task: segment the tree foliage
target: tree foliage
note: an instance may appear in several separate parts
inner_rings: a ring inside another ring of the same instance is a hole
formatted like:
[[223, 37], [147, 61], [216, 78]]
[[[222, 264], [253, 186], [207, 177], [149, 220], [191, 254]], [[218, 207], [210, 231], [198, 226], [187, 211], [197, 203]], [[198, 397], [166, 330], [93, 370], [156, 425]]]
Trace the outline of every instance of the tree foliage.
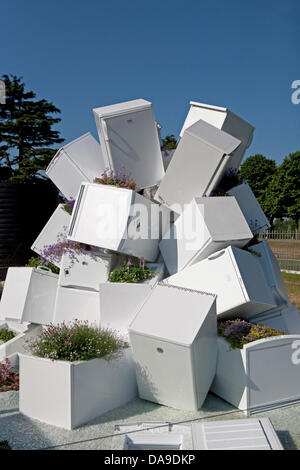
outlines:
[[170, 134], [172, 135], [167, 135], [166, 137], [162, 139], [162, 149], [165, 150], [169, 150], [176, 149], [177, 145], [177, 143], [174, 134]]
[[59, 131], [53, 129], [53, 126], [60, 122], [60, 118], [53, 116], [60, 113], [60, 110], [54, 106], [54, 104], [44, 99], [40, 100], [35, 100], [36, 94], [32, 91], [26, 91], [22, 77], [18, 77], [14, 75], [4, 75], [0, 78], [5, 82], [6, 92], [6, 103], [0, 106], [0, 180], [17, 181], [33, 181], [39, 178], [46, 178], [41, 174], [41, 170], [45, 169], [53, 156], [56, 150], [51, 147], [64, 141], [59, 136]]

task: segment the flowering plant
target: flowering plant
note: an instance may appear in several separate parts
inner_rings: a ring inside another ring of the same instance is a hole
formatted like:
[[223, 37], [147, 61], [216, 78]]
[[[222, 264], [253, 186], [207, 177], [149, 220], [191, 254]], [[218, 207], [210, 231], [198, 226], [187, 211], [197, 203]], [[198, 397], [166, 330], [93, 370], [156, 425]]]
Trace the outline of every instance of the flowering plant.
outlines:
[[245, 344], [261, 339], [274, 336], [284, 335], [289, 334], [272, 328], [271, 327], [254, 324], [238, 318], [233, 320], [219, 321], [218, 324], [218, 335], [224, 337], [230, 344], [233, 350], [237, 348], [242, 349]]
[[145, 258], [141, 258], [139, 264], [133, 264], [129, 259], [124, 266], [117, 268], [111, 272], [108, 278], [109, 282], [134, 283], [138, 283], [144, 281], [153, 277], [154, 273], [148, 266], [145, 266]]
[[94, 179], [94, 183], [104, 184], [107, 185], [111, 185], [122, 188], [126, 188], [132, 190], [137, 190], [136, 183], [125, 173], [121, 171], [117, 171], [115, 172], [111, 170], [107, 169], [102, 173], [100, 179], [99, 177]]
[[83, 361], [105, 357], [105, 359], [115, 358], [119, 355], [122, 349], [128, 347], [128, 343], [124, 340], [113, 330], [90, 326], [87, 321], [80, 321], [76, 318], [75, 321], [68, 324], [64, 322], [57, 325], [49, 324], [40, 335], [28, 343], [28, 347], [33, 354], [39, 357], [67, 361]]
[[2, 342], [4, 343], [14, 338], [16, 335], [15, 333], [7, 328], [3, 328], [1, 329], [0, 330], [0, 343]]
[[12, 390], [18, 390], [19, 388], [19, 374], [14, 373], [10, 362], [8, 358], [5, 358], [0, 364], [0, 392], [2, 392]]
[[71, 215], [74, 207], [75, 201], [75, 200], [71, 198], [70, 200], [65, 200], [64, 207], [65, 211]]

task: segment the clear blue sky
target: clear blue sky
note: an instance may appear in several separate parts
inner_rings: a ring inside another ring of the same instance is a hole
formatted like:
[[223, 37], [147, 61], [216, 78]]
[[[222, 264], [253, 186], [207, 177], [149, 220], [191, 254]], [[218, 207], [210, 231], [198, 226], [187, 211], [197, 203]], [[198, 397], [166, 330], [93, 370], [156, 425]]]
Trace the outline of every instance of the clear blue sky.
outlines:
[[191, 100], [227, 107], [254, 125], [256, 129], [253, 142], [246, 155], [261, 153], [280, 162], [285, 155], [300, 149], [300, 104], [296, 105], [291, 103], [291, 82], [300, 79], [300, 0], [183, 0], [84, 0], [12, 0], [1, 3], [0, 18], [1, 35], [0, 74], [11, 73], [22, 76], [28, 88], [36, 92], [38, 98], [48, 98], [62, 111], [59, 129], [63, 138], [69, 141], [89, 131], [97, 136], [92, 111], [93, 107], [144, 97], [153, 102], [156, 118], [163, 126], [163, 135], [173, 133], [178, 136]]

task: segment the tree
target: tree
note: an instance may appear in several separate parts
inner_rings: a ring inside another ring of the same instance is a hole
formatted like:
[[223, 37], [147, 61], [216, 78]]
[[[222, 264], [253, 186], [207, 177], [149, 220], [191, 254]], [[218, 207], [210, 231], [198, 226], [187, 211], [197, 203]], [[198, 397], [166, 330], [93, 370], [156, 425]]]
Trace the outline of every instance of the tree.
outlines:
[[278, 168], [276, 173], [267, 190], [267, 199], [271, 209], [275, 217], [288, 217], [295, 221], [297, 228], [300, 220], [300, 150], [284, 158], [283, 162]]
[[[279, 216], [274, 214], [275, 208], [270, 197], [269, 186], [273, 179], [277, 171], [276, 163], [275, 160], [270, 159], [260, 154], [256, 154], [247, 158], [241, 166], [240, 173], [240, 181], [247, 181], [263, 210], [269, 219], [272, 226], [274, 218]], [[275, 214], [279, 213], [277, 209]]]
[[169, 150], [176, 149], [177, 145], [177, 143], [174, 134], [170, 134], [172, 135], [168, 135], [163, 139], [162, 140], [162, 146], [163, 150]]
[[25, 85], [21, 78], [14, 75], [3, 75], [2, 78], [5, 84], [6, 92], [6, 103], [0, 105], [0, 180], [15, 181], [34, 181], [38, 179], [48, 179], [40, 171], [45, 169], [52, 158], [56, 150], [51, 148], [52, 144], [57, 144], [63, 142], [59, 135], [59, 132], [51, 128], [62, 119], [52, 116], [61, 112], [51, 103], [44, 99], [40, 100], [35, 100], [36, 94], [32, 91], [25, 91]]
[[276, 162], [260, 154], [256, 154], [247, 158], [241, 166], [240, 171], [240, 177], [241, 181], [246, 180], [250, 186], [253, 192], [257, 198], [259, 200], [263, 198], [266, 189], [272, 179], [273, 176], [276, 171]]

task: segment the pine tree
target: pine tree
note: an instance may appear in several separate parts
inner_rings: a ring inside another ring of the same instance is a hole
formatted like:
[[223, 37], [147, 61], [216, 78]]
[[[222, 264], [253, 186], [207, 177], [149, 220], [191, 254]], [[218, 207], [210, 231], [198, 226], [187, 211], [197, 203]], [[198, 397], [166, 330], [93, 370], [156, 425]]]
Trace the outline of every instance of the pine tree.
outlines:
[[4, 81], [6, 90], [6, 103], [0, 105], [0, 181], [13, 181], [25, 182], [34, 181], [47, 178], [41, 171], [45, 169], [57, 150], [50, 147], [64, 141], [59, 137], [59, 132], [53, 129], [54, 125], [60, 122], [61, 119], [53, 116], [59, 114], [60, 110], [54, 106], [54, 104], [44, 99], [40, 100], [35, 100], [36, 94], [32, 91], [26, 91], [22, 77], [18, 77], [14, 75], [4, 75], [0, 78]]

